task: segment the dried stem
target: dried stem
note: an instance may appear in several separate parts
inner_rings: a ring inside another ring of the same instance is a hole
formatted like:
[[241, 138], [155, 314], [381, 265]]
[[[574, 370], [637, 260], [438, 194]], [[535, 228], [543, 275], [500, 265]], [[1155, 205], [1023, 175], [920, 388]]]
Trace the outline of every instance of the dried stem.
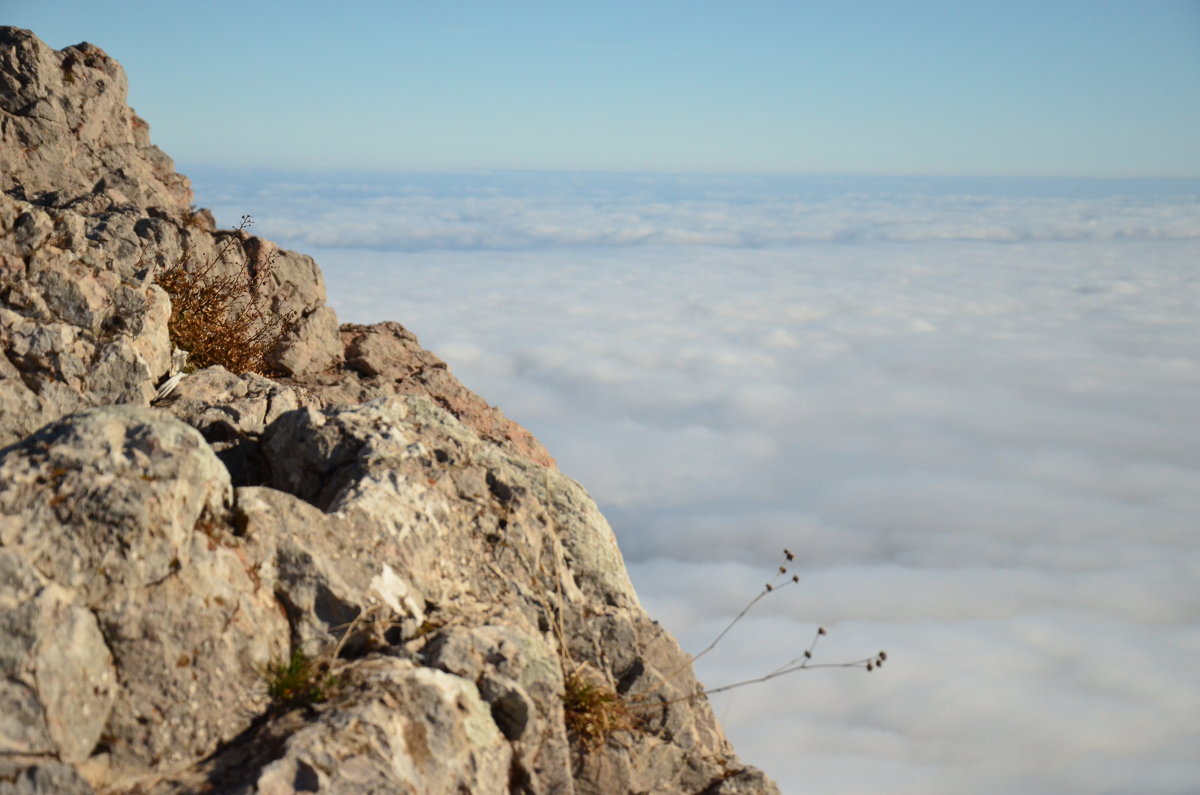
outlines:
[[742, 609], [718, 634], [711, 643], [698, 653], [690, 657], [686, 663], [668, 674], [653, 688], [640, 694], [637, 700], [643, 702], [632, 705], [640, 708], [659, 707], [730, 690], [752, 684], [762, 683], [778, 677], [804, 670], [819, 668], [841, 668], [860, 667], [870, 671], [882, 666], [887, 657], [886, 651], [880, 651], [877, 655], [859, 660], [837, 663], [813, 663], [812, 659], [819, 639], [828, 633], [824, 627], [818, 627], [811, 642], [801, 655], [783, 664], [765, 675], [705, 690], [692, 694], [654, 703], [644, 702], [646, 698], [659, 690], [677, 676], [715, 648], [739, 622], [743, 620], [753, 607], [767, 595], [799, 582], [799, 575], [788, 575], [788, 564], [794, 561], [794, 553], [784, 548], [785, 563], [778, 568], [776, 580], [765, 585], [762, 591], [747, 603]]

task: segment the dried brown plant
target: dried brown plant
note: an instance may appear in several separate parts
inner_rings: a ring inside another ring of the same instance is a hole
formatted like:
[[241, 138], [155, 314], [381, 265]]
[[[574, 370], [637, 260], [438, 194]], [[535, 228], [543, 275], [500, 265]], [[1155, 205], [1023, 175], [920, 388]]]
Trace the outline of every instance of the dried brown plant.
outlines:
[[235, 374], [252, 373], [269, 376], [277, 374], [268, 357], [294, 325], [297, 319], [293, 312], [275, 313], [269, 306], [268, 287], [274, 270], [274, 254], [258, 262], [248, 260], [231, 270], [230, 256], [235, 246], [243, 240], [245, 231], [252, 223], [250, 216], [244, 216], [238, 228], [225, 236], [215, 255], [210, 259], [195, 263], [190, 249], [157, 275], [156, 282], [170, 295], [172, 307], [168, 328], [172, 344], [188, 352], [188, 365], [196, 369], [219, 364]]

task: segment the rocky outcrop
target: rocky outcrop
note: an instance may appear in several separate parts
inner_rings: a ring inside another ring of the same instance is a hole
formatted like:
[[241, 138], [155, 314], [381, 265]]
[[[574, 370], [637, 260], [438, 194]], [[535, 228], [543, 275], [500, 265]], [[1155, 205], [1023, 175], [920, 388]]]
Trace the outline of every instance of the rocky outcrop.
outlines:
[[[298, 322], [271, 357], [277, 371], [332, 401], [390, 394], [427, 393], [499, 444], [545, 463], [553, 460], [532, 436], [459, 383], [398, 324], [339, 329], [318, 267], [311, 257], [280, 248], [243, 230], [217, 230], [210, 212], [193, 209], [189, 180], [175, 172], [172, 160], [149, 142], [149, 126], [126, 105], [126, 77], [119, 64], [96, 46], [85, 43], [56, 52], [27, 31], [0, 27], [0, 229], [0, 342], [7, 355], [0, 363], [0, 445], [13, 442], [61, 414], [91, 406], [149, 400], [170, 365], [171, 346], [165, 329], [170, 304], [153, 276], [162, 269], [184, 260], [191, 267], [216, 261], [216, 274], [271, 267], [262, 302], [273, 314], [294, 313]], [[346, 349], [364, 336], [388, 343], [367, 345], [368, 354]], [[361, 362], [374, 362], [377, 370], [364, 369]]]
[[396, 395], [425, 394], [478, 432], [481, 436], [537, 463], [554, 466], [554, 461], [542, 445], [525, 429], [509, 420], [458, 381], [439, 357], [421, 347], [414, 335], [397, 322], [386, 322], [370, 326], [348, 324], [341, 326], [341, 340], [344, 353], [343, 366], [334, 372], [311, 373], [293, 381], [304, 385], [334, 404], [360, 402], [370, 399]]
[[[25, 30], [0, 29], [0, 385], [0, 792], [299, 792], [751, 793], [775, 791], [761, 772], [738, 763], [690, 671], [690, 657], [641, 609], [610, 528], [582, 487], [559, 472], [536, 439], [464, 387], [399, 324], [337, 327], [315, 262], [243, 232], [217, 232], [208, 213], [192, 209], [187, 181], [149, 141], [146, 125], [124, 105], [125, 76], [117, 63], [91, 44], [53, 51]], [[280, 377], [232, 374], [217, 365], [185, 376], [168, 398], [155, 400], [155, 388], [171, 366], [170, 297], [155, 281], [155, 271], [186, 258], [205, 261], [225, 247], [232, 268], [276, 264], [261, 298], [273, 311], [294, 313], [301, 322], [272, 355]], [[589, 733], [577, 693], [602, 693], [618, 718], [607, 732]]]

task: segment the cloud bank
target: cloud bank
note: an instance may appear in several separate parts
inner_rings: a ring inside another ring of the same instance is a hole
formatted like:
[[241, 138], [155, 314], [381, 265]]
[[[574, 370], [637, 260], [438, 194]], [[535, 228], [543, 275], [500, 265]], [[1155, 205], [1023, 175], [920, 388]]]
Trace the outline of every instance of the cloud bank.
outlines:
[[1032, 191], [1005, 180], [888, 180], [664, 177], [480, 174], [475, 177], [424, 175], [407, 182], [381, 180], [353, 183], [329, 180], [306, 182], [271, 180], [252, 194], [237, 184], [214, 185], [212, 201], [238, 216], [235, 202], [262, 199], [271, 210], [258, 231], [274, 239], [286, 239], [301, 247], [352, 248], [392, 251], [468, 250], [521, 250], [546, 247], [700, 246], [726, 248], [786, 247], [805, 243], [956, 240], [1006, 242], [1200, 238], [1200, 217], [1195, 211], [1195, 184], [1184, 181], [1038, 181]]
[[785, 792], [1186, 792], [1200, 782], [1200, 682], [1193, 663], [1200, 651], [1200, 312], [1200, 223], [1194, 187], [1016, 185], [1008, 183], [799, 183], [635, 177], [463, 178], [436, 185], [387, 186], [296, 182], [257, 193], [214, 184], [223, 214], [256, 213], [260, 232], [316, 255], [343, 321], [403, 321], [468, 384], [534, 431], [606, 510], [646, 606], [692, 650], [702, 649], [771, 576], [784, 546], [796, 551], [800, 584], [770, 595], [698, 668], [711, 687], [763, 674], [800, 653], [819, 624], [830, 628], [816, 655], [829, 662], [889, 651], [884, 670], [814, 671], [716, 696], [713, 703], [741, 755], [778, 779]]

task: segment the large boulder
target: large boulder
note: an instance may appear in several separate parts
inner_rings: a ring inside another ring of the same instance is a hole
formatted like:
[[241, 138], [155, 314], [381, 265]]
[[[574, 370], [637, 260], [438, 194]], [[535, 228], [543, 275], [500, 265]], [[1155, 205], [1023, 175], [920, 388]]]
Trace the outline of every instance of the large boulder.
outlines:
[[[317, 593], [353, 593], [336, 584], [365, 581], [362, 561], [338, 558], [334, 544], [365, 551], [380, 572], [395, 572], [407, 601], [389, 619], [401, 627], [399, 646], [426, 664], [473, 681], [514, 749], [513, 768], [531, 792], [559, 791], [576, 772], [571, 788], [579, 792], [646, 791], [700, 791], [741, 771], [690, 671], [690, 659], [640, 606], [610, 527], [582, 486], [556, 470], [515, 455], [491, 443], [424, 396], [406, 396], [319, 411], [304, 408], [280, 416], [264, 433], [263, 450], [272, 470], [271, 493], [286, 492], [313, 505], [306, 518], [289, 522], [291, 542], [305, 545], [304, 559], [324, 559], [344, 574], [320, 576]], [[585, 750], [566, 732], [563, 710], [571, 676], [588, 670], [596, 686], [625, 698], [633, 721], [619, 739]], [[325, 610], [347, 622], [357, 611], [342, 595]], [[304, 641], [320, 640], [319, 628], [306, 633]], [[254, 515], [285, 515], [279, 508]], [[412, 626], [420, 633], [410, 638], [404, 628]]]
[[5, 673], [6, 720], [0, 722], [0, 742], [9, 752], [42, 755], [75, 764], [101, 778], [192, 762], [239, 734], [267, 704], [261, 670], [285, 651], [289, 632], [272, 594], [257, 581], [229, 531], [233, 491], [227, 471], [199, 433], [162, 410], [112, 406], [67, 416], [0, 453], [0, 623], [5, 629], [0, 661]]

